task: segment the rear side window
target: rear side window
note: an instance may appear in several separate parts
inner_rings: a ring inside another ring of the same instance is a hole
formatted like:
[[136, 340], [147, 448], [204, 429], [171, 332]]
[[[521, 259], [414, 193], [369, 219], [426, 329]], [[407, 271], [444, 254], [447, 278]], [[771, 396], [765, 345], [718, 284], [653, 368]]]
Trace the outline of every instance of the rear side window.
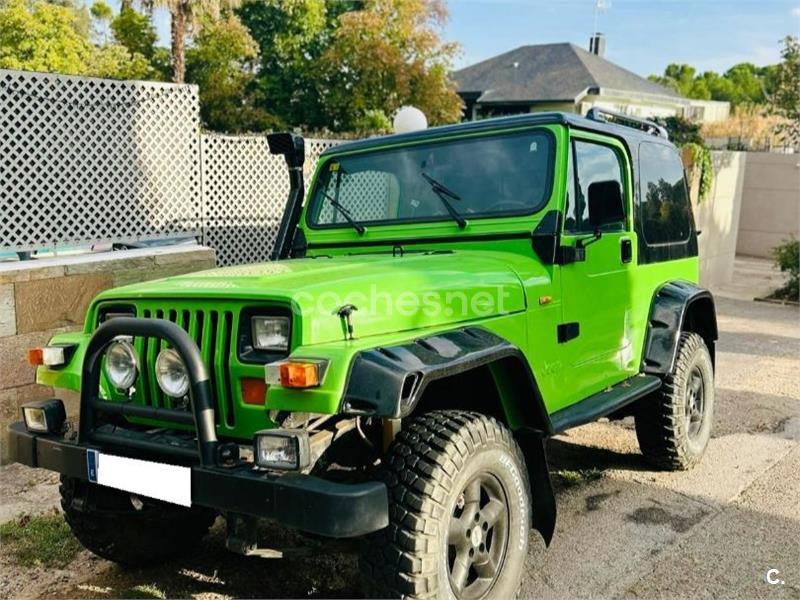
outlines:
[[685, 242], [689, 238], [691, 227], [690, 208], [687, 190], [685, 182], [682, 162], [677, 152], [672, 147], [650, 142], [642, 142], [639, 148], [639, 166], [640, 206], [643, 234], [647, 244], [652, 245]]

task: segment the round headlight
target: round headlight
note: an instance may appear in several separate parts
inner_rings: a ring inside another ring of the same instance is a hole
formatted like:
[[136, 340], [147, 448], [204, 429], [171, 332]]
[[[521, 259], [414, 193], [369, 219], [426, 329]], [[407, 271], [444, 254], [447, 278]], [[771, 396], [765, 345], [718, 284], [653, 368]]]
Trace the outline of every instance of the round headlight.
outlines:
[[122, 340], [116, 340], [109, 345], [106, 351], [105, 362], [105, 373], [110, 383], [116, 388], [122, 390], [130, 388], [135, 382], [137, 375], [137, 356], [133, 347], [128, 341]]
[[180, 398], [186, 395], [189, 389], [189, 380], [187, 370], [177, 351], [173, 349], [168, 348], [161, 351], [157, 358], [155, 368], [158, 385], [165, 394], [171, 397]]

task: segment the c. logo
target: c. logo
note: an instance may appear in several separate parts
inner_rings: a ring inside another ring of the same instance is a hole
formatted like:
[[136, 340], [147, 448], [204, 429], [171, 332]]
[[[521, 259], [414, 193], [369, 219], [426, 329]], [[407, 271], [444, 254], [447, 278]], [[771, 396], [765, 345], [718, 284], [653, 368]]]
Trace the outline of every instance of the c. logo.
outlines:
[[765, 577], [765, 581], [770, 585], [784, 584], [784, 581], [778, 578], [780, 573], [778, 569], [770, 568], [766, 573]]

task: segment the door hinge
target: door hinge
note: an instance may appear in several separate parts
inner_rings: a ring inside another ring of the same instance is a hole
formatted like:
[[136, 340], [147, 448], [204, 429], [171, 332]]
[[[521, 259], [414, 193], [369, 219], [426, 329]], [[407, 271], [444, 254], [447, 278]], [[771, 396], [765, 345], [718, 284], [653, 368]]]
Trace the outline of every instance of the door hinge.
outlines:
[[565, 343], [579, 336], [580, 332], [579, 322], [570, 322], [557, 325], [557, 335], [558, 343]]

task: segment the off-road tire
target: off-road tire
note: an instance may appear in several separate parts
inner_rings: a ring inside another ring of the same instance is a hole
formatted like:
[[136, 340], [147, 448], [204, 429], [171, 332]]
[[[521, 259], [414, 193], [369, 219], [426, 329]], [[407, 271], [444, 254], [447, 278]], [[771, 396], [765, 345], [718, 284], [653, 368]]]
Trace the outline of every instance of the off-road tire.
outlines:
[[[366, 538], [359, 558], [365, 596], [387, 598], [458, 598], [451, 585], [452, 552], [457, 550], [447, 539], [457, 513], [467, 522], [485, 517], [467, 513], [467, 505], [481, 507], [481, 502], [466, 501], [476, 481], [485, 479], [499, 488], [507, 502], [507, 509], [484, 534], [486, 554], [496, 552], [495, 540], [504, 540], [505, 551], [492, 584], [480, 597], [490, 599], [510, 599], [518, 595], [528, 544], [531, 514], [530, 488], [524, 458], [510, 431], [493, 418], [477, 413], [462, 411], [437, 411], [404, 421], [402, 430], [391, 445], [384, 460], [382, 476], [389, 490], [389, 527]], [[482, 487], [479, 497], [490, 499]], [[505, 534], [502, 530], [501, 519], [508, 526]], [[474, 578], [477, 572], [469, 571]]]
[[213, 523], [216, 516], [214, 512], [204, 509], [186, 508], [147, 499], [138, 511], [134, 506], [130, 494], [78, 479], [62, 476], [60, 485], [61, 505], [67, 522], [75, 536], [85, 548], [105, 559], [128, 566], [144, 566], [178, 556], [195, 548]]
[[[702, 337], [695, 333], [685, 332], [680, 335], [674, 369], [664, 379], [660, 389], [637, 402], [635, 414], [635, 427], [640, 448], [647, 459], [657, 467], [668, 470], [686, 470], [692, 468], [701, 460], [711, 435], [714, 400], [714, 375], [710, 354]], [[689, 435], [693, 427], [687, 415], [687, 397], [694, 372], [701, 377], [703, 395], [702, 420], [695, 434]]]

